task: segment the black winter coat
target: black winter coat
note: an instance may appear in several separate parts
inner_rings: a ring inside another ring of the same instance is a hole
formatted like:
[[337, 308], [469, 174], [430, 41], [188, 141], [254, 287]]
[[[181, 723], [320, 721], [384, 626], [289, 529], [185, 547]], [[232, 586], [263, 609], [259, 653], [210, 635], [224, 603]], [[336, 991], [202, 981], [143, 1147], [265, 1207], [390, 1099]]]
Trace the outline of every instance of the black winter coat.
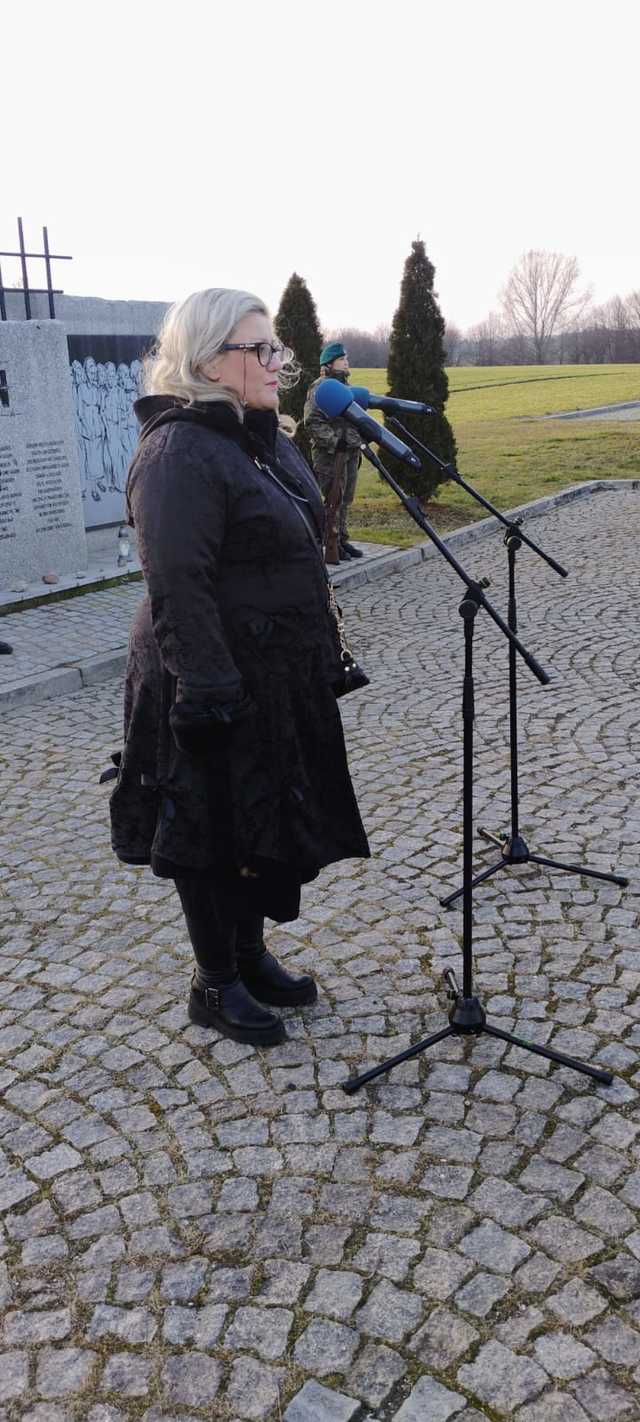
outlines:
[[136, 615], [130, 638], [125, 691], [125, 745], [111, 802], [112, 848], [126, 864], [150, 864], [156, 874], [173, 877], [193, 869], [236, 874], [245, 865], [259, 871], [260, 879], [249, 881], [258, 905], [273, 918], [295, 917], [298, 905], [273, 910], [270, 896], [260, 903], [260, 885], [281, 874], [299, 886], [332, 861], [370, 854], [348, 771], [342, 728], [333, 688], [342, 678], [335, 619], [329, 609], [321, 543], [323, 505], [309, 467], [270, 413], [247, 412], [243, 423], [225, 403], [183, 407], [164, 397], [146, 397], [135, 406], [143, 429], [126, 488], [130, 522], [135, 526], [148, 595]]

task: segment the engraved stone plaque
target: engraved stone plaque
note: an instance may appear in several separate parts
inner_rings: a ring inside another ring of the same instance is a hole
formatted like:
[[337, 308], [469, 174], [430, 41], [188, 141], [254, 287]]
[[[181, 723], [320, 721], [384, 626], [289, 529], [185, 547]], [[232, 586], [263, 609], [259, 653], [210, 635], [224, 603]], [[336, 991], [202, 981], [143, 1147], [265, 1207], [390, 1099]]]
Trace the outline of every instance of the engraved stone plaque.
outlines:
[[69, 367], [66, 334], [60, 322], [0, 322], [0, 588], [5, 589], [14, 581], [37, 582], [46, 574], [69, 575], [86, 569], [87, 558], [74, 405]]

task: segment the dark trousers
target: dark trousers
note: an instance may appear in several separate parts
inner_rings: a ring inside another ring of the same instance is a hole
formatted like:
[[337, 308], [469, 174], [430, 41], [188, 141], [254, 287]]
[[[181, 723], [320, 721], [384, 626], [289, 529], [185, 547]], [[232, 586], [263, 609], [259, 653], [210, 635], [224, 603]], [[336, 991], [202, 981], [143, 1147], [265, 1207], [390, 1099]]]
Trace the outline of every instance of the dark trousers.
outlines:
[[[349, 453], [346, 463], [344, 480], [338, 515], [338, 531], [340, 543], [349, 540], [348, 522], [356, 489], [357, 477], [360, 464], [360, 452], [357, 447]], [[335, 456], [319, 451], [314, 453], [313, 462], [313, 471], [325, 501], [331, 487], [335, 471]]]
[[206, 985], [213, 986], [232, 981], [237, 974], [238, 958], [251, 958], [259, 955], [263, 949], [264, 918], [253, 910], [241, 907], [236, 894], [226, 887], [224, 882], [207, 873], [193, 873], [175, 879], [196, 961], [198, 978]]

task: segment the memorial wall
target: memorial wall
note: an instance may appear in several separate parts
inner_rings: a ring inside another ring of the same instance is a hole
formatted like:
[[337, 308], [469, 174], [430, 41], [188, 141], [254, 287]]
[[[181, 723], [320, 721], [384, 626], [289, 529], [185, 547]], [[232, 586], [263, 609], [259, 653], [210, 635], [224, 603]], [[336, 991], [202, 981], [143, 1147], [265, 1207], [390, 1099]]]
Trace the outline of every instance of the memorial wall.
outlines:
[[52, 575], [61, 576], [83, 571], [88, 566], [75, 410], [70, 375], [66, 332], [60, 322], [0, 322], [0, 589], [16, 583], [31, 583]]

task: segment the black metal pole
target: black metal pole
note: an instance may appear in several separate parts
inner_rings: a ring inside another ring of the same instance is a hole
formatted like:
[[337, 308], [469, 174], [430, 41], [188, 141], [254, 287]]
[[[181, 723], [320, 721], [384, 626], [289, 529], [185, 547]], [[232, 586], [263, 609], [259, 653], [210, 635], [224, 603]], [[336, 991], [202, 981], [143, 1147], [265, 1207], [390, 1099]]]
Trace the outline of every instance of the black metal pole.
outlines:
[[[470, 598], [464, 598], [459, 610], [464, 622], [464, 668], [462, 706], [463, 730], [463, 998], [468, 999], [472, 997], [473, 915], [473, 744], [475, 708], [474, 702], [473, 651], [474, 622], [479, 606]], [[515, 658], [515, 649], [510, 641], [509, 648]]]
[[23, 282], [23, 290], [26, 320], [32, 320], [28, 281], [28, 275], [26, 261], [26, 255], [23, 232], [22, 219], [18, 217], [19, 247]]
[[0, 267], [0, 320], [5, 321], [7, 320], [5, 297], [5, 289], [3, 283], [1, 265]]
[[46, 226], [43, 226], [43, 242], [46, 273], [48, 301], [49, 305], [49, 314], [51, 319], [55, 319], [55, 307], [52, 280], [51, 263], [48, 239], [48, 230]]
[[[512, 645], [509, 643], [509, 710], [510, 732], [511, 807], [511, 832], [512, 844], [519, 836], [518, 745], [517, 696], [517, 670], [515, 657], [512, 653]], [[508, 553], [508, 624], [513, 632], [517, 632], [517, 615], [515, 581], [515, 566], [516, 554], [521, 544], [520, 536], [507, 535], [506, 541]]]

